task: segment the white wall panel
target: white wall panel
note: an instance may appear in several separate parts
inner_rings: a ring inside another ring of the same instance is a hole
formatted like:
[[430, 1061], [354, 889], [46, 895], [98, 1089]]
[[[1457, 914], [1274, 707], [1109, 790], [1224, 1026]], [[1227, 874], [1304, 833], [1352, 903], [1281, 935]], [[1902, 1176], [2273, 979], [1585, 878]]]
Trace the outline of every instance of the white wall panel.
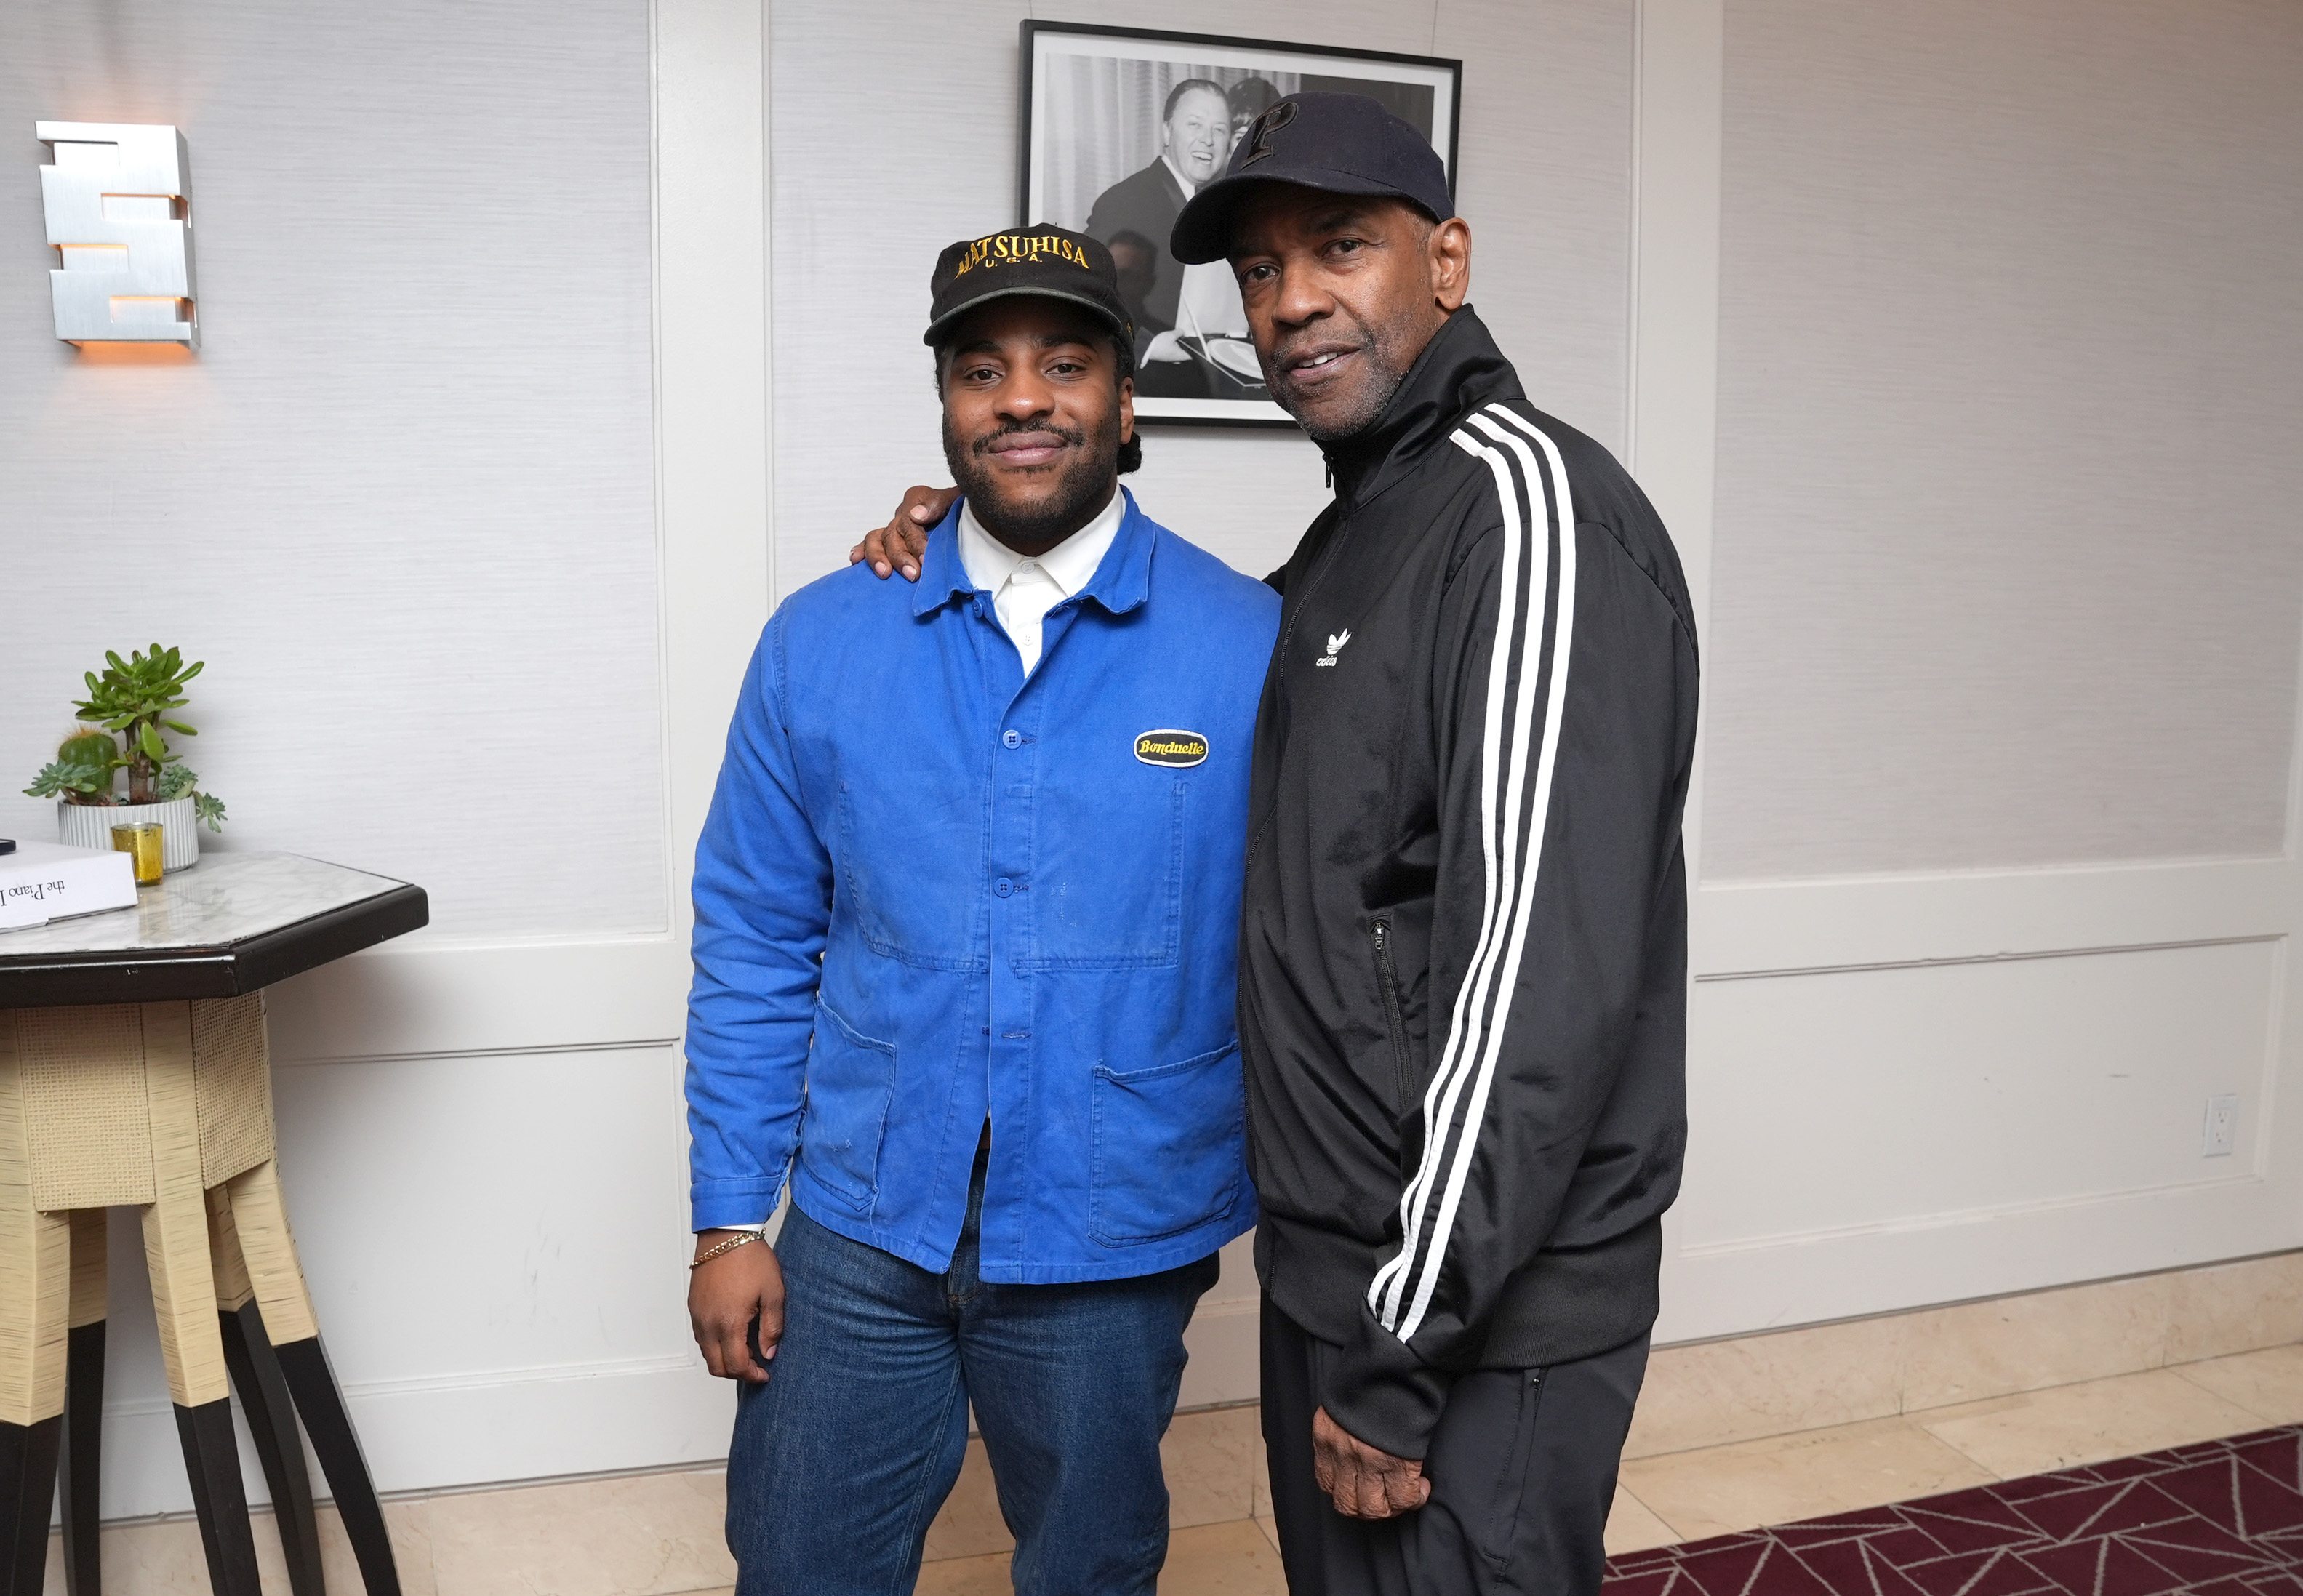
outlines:
[[[1662, 1340], [1684, 1340], [1968, 1299], [2280, 1250], [2303, 1243], [2303, 1118], [2293, 1107], [2303, 1064], [2291, 1023], [2292, 940], [2303, 898], [2297, 866], [2286, 860], [1715, 886], [1695, 894], [1690, 1054], [1691, 1152], [1682, 1198], [1667, 1220]], [[2231, 1155], [2207, 1156], [2202, 1139], [2208, 1097], [2236, 1097], [2239, 1135]]]
[[[0, 579], [11, 599], [0, 655], [0, 834], [47, 834], [47, 806], [14, 796], [69, 726], [68, 699], [105, 649], [164, 640], [208, 663], [192, 691], [190, 761], [232, 810], [224, 845], [304, 850], [425, 883], [439, 941], [659, 930], [666, 925], [651, 361], [649, 9], [644, 0], [319, 7], [283, 0], [0, 6]], [[84, 356], [53, 338], [34, 119], [176, 122], [189, 139], [204, 348], [190, 359]]]
[[[1681, 1246], [1689, 1255], [1797, 1244], [1821, 1236], [1976, 1223], [2019, 1212], [2214, 1182], [2259, 1179], [2282, 943], [2256, 942], [1719, 981], [1698, 985], [1702, 1028], [1715, 1041], [1691, 1074], [1690, 1114], [1703, 1128], [1691, 1150]], [[2202, 1117], [2208, 1096], [2237, 1095], [2243, 1145], [2228, 1156], [2203, 1156]]]
[[[863, 528], [884, 519], [906, 484], [945, 481], [932, 369], [918, 336], [926, 318], [928, 271], [945, 243], [1014, 223], [1018, 24], [1026, 15], [1464, 58], [1460, 203], [1474, 231], [1473, 295], [1539, 403], [1616, 448], [1623, 442], [1626, 388], [1632, 53], [1630, 0], [1575, 0], [1534, 8], [1488, 0], [1317, 4], [1294, 0], [1246, 13], [1211, 0], [1186, 0], [1152, 15], [1086, 4], [1027, 5], [1017, 0], [876, 0], [861, 5], [784, 0], [773, 5], [779, 587], [786, 593], [840, 565]], [[1254, 576], [1278, 566], [1327, 497], [1320, 456], [1301, 435], [1146, 427], [1144, 470], [1130, 483], [1147, 511]]]
[[2303, 395], [2303, 8], [2254, 0], [2130, 0], [2080, 8], [1943, 0], [1860, 8], [1801, 0], [1735, 0], [1726, 7], [1717, 513], [1708, 652], [1705, 873], [1712, 880], [2280, 853], [2283, 842], [2303, 584], [2303, 455], [2292, 443]]

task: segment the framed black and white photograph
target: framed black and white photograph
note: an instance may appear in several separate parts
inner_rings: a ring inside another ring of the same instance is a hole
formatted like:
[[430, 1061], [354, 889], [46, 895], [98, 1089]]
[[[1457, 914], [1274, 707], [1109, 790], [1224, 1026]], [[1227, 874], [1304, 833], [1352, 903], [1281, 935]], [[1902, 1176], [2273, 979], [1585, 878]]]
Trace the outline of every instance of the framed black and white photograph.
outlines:
[[1225, 172], [1233, 147], [1258, 114], [1281, 97], [1302, 89], [1367, 95], [1424, 132], [1455, 184], [1461, 62], [1242, 38], [1025, 21], [1022, 26], [1021, 224], [1050, 224], [1095, 236], [1110, 249], [1137, 332], [1136, 416], [1142, 420], [1294, 426], [1269, 394], [1253, 347], [1237, 286], [1224, 262], [1185, 266], [1168, 253], [1169, 231], [1187, 198]]

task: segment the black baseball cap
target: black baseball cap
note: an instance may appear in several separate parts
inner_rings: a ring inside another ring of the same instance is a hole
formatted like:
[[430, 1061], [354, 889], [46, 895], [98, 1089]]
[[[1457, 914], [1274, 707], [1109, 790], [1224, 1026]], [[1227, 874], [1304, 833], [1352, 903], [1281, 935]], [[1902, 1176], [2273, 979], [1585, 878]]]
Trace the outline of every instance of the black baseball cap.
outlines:
[[1261, 181], [1295, 184], [1346, 194], [1388, 196], [1413, 204], [1437, 223], [1456, 215], [1444, 167], [1429, 141], [1418, 130], [1368, 97], [1346, 93], [1306, 91], [1283, 97], [1255, 117], [1238, 141], [1224, 174], [1201, 189], [1181, 209], [1172, 232], [1169, 250], [1185, 264], [1223, 260], [1230, 249], [1234, 212], [1248, 184]]
[[932, 274], [931, 321], [923, 340], [932, 348], [946, 338], [957, 319], [981, 303], [1012, 295], [1037, 295], [1073, 301], [1098, 314], [1131, 346], [1135, 331], [1118, 289], [1117, 269], [1106, 246], [1092, 238], [1043, 224], [955, 242], [941, 252]]

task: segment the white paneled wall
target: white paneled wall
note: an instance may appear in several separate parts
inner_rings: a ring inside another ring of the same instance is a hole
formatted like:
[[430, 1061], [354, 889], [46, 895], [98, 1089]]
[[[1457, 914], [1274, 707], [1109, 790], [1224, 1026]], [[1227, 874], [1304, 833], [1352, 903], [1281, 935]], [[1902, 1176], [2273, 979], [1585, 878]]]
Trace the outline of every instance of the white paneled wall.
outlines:
[[[1708, 595], [1707, 714], [1696, 799], [1690, 1169], [1670, 1229], [1662, 1338], [1711, 1336], [2230, 1257], [2303, 1243], [2303, 1130], [2290, 943], [2303, 916], [2293, 790], [2303, 468], [2287, 439], [2303, 415], [2303, 179], [2295, 165], [2303, 14], [2290, 5], [2122, 4], [2077, 12], [1951, 1], [1860, 9], [1794, 0], [1652, 4], [1709, 39], [1720, 110], [1682, 117], [1643, 99], [1644, 156], [1661, 172], [1716, 173], [1717, 211], [1641, 209], [1641, 266], [1715, 250], [1717, 287], [1679, 283], [1641, 323], [1640, 460], [1657, 442], [1683, 485], [1716, 464], [1716, 501], [1675, 521]], [[2210, 1097], [2239, 1101], [2237, 1149], [2212, 1157], [2201, 1136]], [[1672, 318], [1691, 338], [1691, 369], [1648, 337]], [[1709, 462], [1689, 430], [1709, 391], [1718, 410]]]
[[1853, 9], [1804, 0], [1732, 0], [1727, 7], [1717, 543], [1715, 553], [1706, 874], [1712, 880], [2272, 854], [2283, 851], [2303, 590], [2303, 453], [2292, 443], [2303, 400], [2303, 14], [2252, 0], [2119, 0], [2079, 10], [1950, 0]]
[[[2263, 1179], [2260, 1110], [2267, 1104], [2282, 962], [2279, 942], [2266, 939], [1944, 966], [1889, 966], [1720, 982], [1703, 999], [1717, 1044], [1698, 1082], [1691, 1115], [1705, 1130], [1693, 1149], [1691, 1180], [1706, 1200], [1688, 1205], [1680, 1235], [1689, 1254], [1722, 1254], [1927, 1227], [1970, 1226], [2146, 1192], [2174, 1195]], [[2232, 1157], [2203, 1157], [2202, 1103], [2227, 1093], [2255, 1135]]]
[[[204, 654], [197, 763], [233, 806], [232, 846], [299, 849], [418, 879], [434, 891], [433, 931], [276, 989], [283, 1168], [331, 1346], [386, 1487], [443, 1485], [710, 1459], [724, 1447], [728, 1392], [697, 1372], [680, 1305], [684, 1178], [678, 1084], [687, 864], [740, 669], [772, 598], [831, 570], [907, 483], [943, 476], [921, 323], [936, 249], [1012, 220], [1018, 0], [609, 0], [314, 8], [275, 0], [0, 8], [0, 119], [24, 136], [0, 172], [0, 759], [30, 774], [93, 651], [157, 636]], [[2227, 0], [2062, 13], [1928, 0], [1915, 12], [1778, 0], [1434, 0], [1236, 10], [1193, 0], [1151, 15], [1060, 0], [1028, 13], [1464, 57], [1461, 203], [1475, 231], [1474, 297], [1542, 405], [1627, 452], [1678, 536], [1706, 631], [1708, 714], [1693, 804], [1692, 1159], [1666, 1264], [1665, 1338], [1711, 1336], [2303, 1244], [2303, 1144], [2288, 946], [2303, 908], [2290, 797], [2303, 562], [2292, 432], [2303, 409], [2296, 96], [2303, 12]], [[195, 361], [79, 358], [49, 337], [31, 119], [173, 120], [190, 138], [207, 344]], [[1292, 434], [1156, 429], [1136, 488], [1149, 511], [1250, 572], [1275, 566], [1325, 496], [1317, 452]], [[121, 1237], [107, 1512], [185, 1506], [128, 1233]], [[1194, 1333], [1187, 1403], [1253, 1394], [1253, 1291], [1239, 1248]], [[2239, 1151], [2203, 1161], [2198, 1115], [2211, 1092], [2240, 1099]], [[42, 835], [42, 806], [4, 798], [0, 832]]]

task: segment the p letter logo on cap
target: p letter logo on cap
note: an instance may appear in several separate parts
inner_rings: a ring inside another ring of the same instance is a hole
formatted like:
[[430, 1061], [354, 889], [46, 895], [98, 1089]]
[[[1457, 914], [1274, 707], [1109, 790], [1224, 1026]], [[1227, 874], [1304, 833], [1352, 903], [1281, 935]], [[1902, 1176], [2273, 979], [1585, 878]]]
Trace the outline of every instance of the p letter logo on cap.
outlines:
[[1197, 732], [1170, 729], [1161, 729], [1141, 732], [1135, 741], [1135, 756], [1141, 762], [1150, 764], [1183, 768], [1198, 765], [1206, 760], [1209, 751], [1207, 740]]

